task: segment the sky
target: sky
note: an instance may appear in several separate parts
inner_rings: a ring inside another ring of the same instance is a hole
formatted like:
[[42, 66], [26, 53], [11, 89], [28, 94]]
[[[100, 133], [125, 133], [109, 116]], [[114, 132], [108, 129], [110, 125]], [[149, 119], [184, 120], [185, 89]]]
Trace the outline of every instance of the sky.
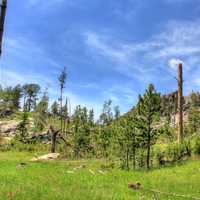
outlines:
[[144, 93], [149, 83], [153, 83], [158, 91], [165, 94], [176, 90], [177, 86], [177, 66], [179, 62], [183, 62], [184, 72], [184, 93], [187, 94], [193, 90], [200, 91], [200, 0], [76, 0], [25, 0], [15, 1], [9, 0], [5, 28], [3, 54], [0, 64], [0, 82], [4, 87], [18, 84], [31, 83], [39, 83], [42, 87], [42, 91], [48, 90], [51, 101], [59, 99], [59, 86], [58, 77], [62, 69], [66, 67], [68, 75], [64, 96], [69, 98], [73, 109], [78, 104], [94, 109], [97, 117], [100, 113], [104, 101], [109, 99], [113, 100], [113, 106], [119, 105], [123, 114], [128, 111], [137, 101], [138, 95]]

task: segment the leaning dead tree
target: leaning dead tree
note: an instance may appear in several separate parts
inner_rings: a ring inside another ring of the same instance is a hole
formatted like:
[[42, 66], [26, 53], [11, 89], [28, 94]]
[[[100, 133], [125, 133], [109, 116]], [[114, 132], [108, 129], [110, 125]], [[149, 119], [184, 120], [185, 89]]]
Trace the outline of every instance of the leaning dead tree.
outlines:
[[65, 144], [66, 146], [70, 146], [70, 142], [69, 144], [66, 139], [62, 136], [61, 130], [57, 130], [52, 126], [50, 126], [48, 133], [49, 134], [51, 135], [51, 153], [55, 153], [56, 151], [56, 147], [57, 141], [58, 139], [62, 140]]
[[7, 0], [2, 0], [1, 8], [0, 21], [0, 56], [1, 58], [2, 50], [3, 36], [4, 30], [4, 26], [6, 13], [7, 5]]
[[182, 63], [180, 63], [178, 67], [178, 126], [177, 139], [178, 143], [181, 143], [183, 139], [183, 70]]
[[52, 127], [54, 126], [50, 126], [49, 133], [50, 131], [51, 137], [51, 153], [55, 153], [56, 151], [56, 145], [57, 135], [58, 135], [60, 130], [56, 130]]

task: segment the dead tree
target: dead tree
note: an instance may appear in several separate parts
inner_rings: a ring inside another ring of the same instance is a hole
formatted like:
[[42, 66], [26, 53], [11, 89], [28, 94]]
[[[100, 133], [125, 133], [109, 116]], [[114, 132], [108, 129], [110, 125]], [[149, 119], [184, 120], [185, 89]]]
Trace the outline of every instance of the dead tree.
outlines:
[[183, 139], [183, 70], [181, 62], [178, 67], [178, 126], [177, 139], [178, 143], [181, 143]]
[[2, 53], [2, 49], [3, 37], [4, 27], [6, 12], [7, 4], [7, 0], [2, 0], [1, 8], [0, 23], [0, 57]]
[[51, 140], [51, 153], [55, 153], [56, 151], [56, 144], [57, 136], [60, 130], [56, 130], [52, 127], [54, 126], [50, 126]]
[[67, 141], [62, 135], [61, 131], [59, 130], [54, 130], [56, 129], [52, 126], [50, 126], [48, 133], [49, 134], [51, 134], [51, 153], [55, 153], [56, 151], [56, 144], [58, 139], [60, 139], [64, 142], [66, 146], [71, 146], [69, 142], [67, 142]]

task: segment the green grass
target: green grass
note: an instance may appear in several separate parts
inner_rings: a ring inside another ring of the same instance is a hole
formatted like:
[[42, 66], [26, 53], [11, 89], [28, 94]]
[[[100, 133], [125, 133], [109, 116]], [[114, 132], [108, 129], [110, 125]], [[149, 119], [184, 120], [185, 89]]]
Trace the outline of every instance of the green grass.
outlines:
[[[145, 199], [143, 200], [153, 199], [151, 194], [145, 194], [141, 191], [134, 191], [128, 188], [128, 182], [140, 181], [145, 189], [156, 189], [161, 191], [200, 197], [200, 161], [190, 161], [183, 165], [176, 166], [153, 170], [149, 172], [145, 171], [123, 171], [119, 169], [113, 169], [103, 174], [98, 172], [102, 161], [98, 160], [63, 161], [37, 162], [38, 163], [29, 162], [30, 158], [32, 158], [34, 154], [28, 153], [5, 152], [7, 153], [0, 153], [0, 199], [3, 200], [60, 200], [133, 200]], [[158, 200], [173, 199], [182, 199], [184, 198], [179, 198], [163, 196], [159, 196]], [[69, 173], [75, 169], [73, 168], [85, 164], [86, 168], [77, 170], [73, 173]], [[17, 166], [22, 162], [26, 162], [27, 166], [24, 168]], [[89, 171], [91, 168], [96, 174], [94, 175]]]

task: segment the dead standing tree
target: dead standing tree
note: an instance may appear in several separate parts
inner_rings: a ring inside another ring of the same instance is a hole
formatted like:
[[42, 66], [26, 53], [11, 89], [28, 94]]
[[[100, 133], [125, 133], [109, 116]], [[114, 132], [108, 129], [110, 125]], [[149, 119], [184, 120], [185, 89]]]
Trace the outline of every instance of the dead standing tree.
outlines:
[[65, 144], [66, 146], [70, 146], [70, 142], [69, 144], [62, 135], [62, 134], [61, 130], [57, 130], [52, 126], [50, 126], [48, 133], [49, 134], [51, 135], [51, 153], [55, 153], [56, 151], [56, 147], [57, 139], [61, 139]]
[[56, 145], [57, 135], [59, 134], [60, 130], [56, 130], [52, 127], [54, 126], [50, 126], [50, 131], [49, 131], [51, 135], [51, 153], [55, 153], [56, 151]]
[[4, 27], [6, 12], [7, 4], [7, 0], [2, 0], [1, 8], [0, 23], [0, 56], [1, 58], [2, 50], [3, 36], [4, 31]]
[[178, 67], [178, 124], [177, 139], [178, 143], [181, 143], [183, 139], [183, 70], [182, 63], [180, 63]]

